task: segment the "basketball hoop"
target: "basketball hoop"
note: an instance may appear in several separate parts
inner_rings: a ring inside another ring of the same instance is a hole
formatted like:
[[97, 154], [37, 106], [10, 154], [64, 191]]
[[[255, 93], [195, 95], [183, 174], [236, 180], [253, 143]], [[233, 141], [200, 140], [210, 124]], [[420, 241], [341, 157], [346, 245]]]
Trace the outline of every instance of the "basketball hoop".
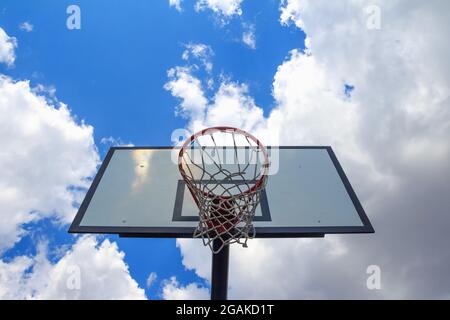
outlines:
[[[180, 172], [199, 210], [199, 224], [194, 233], [194, 237], [202, 237], [204, 245], [208, 245], [214, 253], [219, 252], [226, 244], [237, 243], [247, 246], [247, 240], [255, 236], [255, 229], [252, 223], [256, 209], [259, 204], [261, 192], [266, 187], [269, 162], [267, 151], [261, 142], [252, 135], [240, 129], [229, 127], [211, 127], [203, 130], [193, 135], [185, 141], [179, 153], [178, 164]], [[221, 246], [215, 250], [212, 245], [215, 240], [221, 240]]]

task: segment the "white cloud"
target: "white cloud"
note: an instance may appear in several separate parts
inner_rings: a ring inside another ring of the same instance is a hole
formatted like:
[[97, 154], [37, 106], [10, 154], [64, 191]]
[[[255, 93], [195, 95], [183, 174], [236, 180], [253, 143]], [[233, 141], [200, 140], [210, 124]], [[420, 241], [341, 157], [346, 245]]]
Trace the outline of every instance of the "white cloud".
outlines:
[[0, 299], [145, 299], [145, 293], [131, 277], [127, 265], [123, 262], [124, 254], [118, 250], [116, 243], [111, 243], [107, 238], [100, 245], [94, 236], [84, 236], [79, 238], [70, 250], [57, 262], [53, 264], [47, 259], [46, 246], [41, 244], [38, 253], [35, 257], [19, 256], [8, 262], [0, 261]]
[[30, 22], [26, 21], [27, 22], [24, 22], [19, 25], [19, 29], [26, 32], [32, 32], [34, 28], [34, 27]]
[[126, 143], [119, 137], [120, 138], [115, 138], [111, 136], [107, 137], [105, 137], [101, 138], [100, 143], [111, 147], [112, 146], [134, 146], [131, 142]]
[[[248, 249], [240, 246], [232, 246], [230, 252], [229, 289], [229, 297], [233, 299], [285, 299], [326, 298], [327, 287], [326, 282], [333, 278], [333, 273], [330, 273], [326, 266], [332, 265], [346, 256], [346, 251], [338, 237], [328, 237], [324, 239], [277, 239], [249, 240]], [[183, 258], [183, 264], [190, 270], [194, 270], [198, 276], [210, 281], [211, 269], [210, 270], [211, 253], [209, 248], [203, 246], [201, 241], [189, 239], [177, 239]], [[357, 279], [364, 283], [365, 272], [356, 275], [349, 270], [339, 275], [352, 283]], [[314, 288], [318, 275], [323, 270], [320, 283], [323, 287]], [[346, 289], [343, 285], [341, 289]]]
[[[258, 240], [251, 241], [247, 250], [234, 245], [231, 252], [230, 297], [238, 298], [448, 298], [450, 285], [446, 275], [450, 257], [447, 248], [450, 219], [447, 213], [450, 203], [446, 194], [450, 188], [450, 148], [449, 63], [450, 46], [441, 39], [448, 38], [449, 2], [378, 1], [382, 16], [381, 30], [366, 29], [365, 1], [340, 3], [302, 0], [285, 2], [281, 9], [281, 24], [293, 23], [304, 30], [308, 37], [306, 54], [293, 49], [274, 75], [273, 92], [276, 106], [266, 119], [260, 114], [244, 84], [238, 84], [227, 79], [223, 80], [213, 99], [203, 104], [202, 113], [190, 113], [188, 127], [193, 128], [229, 123], [249, 130], [269, 144], [268, 136], [283, 144], [305, 145], [312, 144], [332, 145], [362, 201], [376, 229], [375, 235], [353, 235], [331, 236], [324, 239]], [[209, 278], [209, 252], [179, 239], [184, 264], [204, 278]], [[367, 265], [380, 264], [383, 279], [381, 291], [368, 291], [365, 285]], [[344, 84], [355, 86], [350, 99], [344, 95]], [[198, 92], [204, 91], [198, 78]]]
[[192, 58], [201, 62], [206, 72], [211, 73], [213, 66], [211, 59], [214, 53], [210, 46], [204, 44], [198, 43], [190, 43], [184, 46], [187, 48], [183, 51], [182, 58], [183, 60], [188, 61]]
[[170, 6], [175, 8], [176, 10], [180, 12], [182, 11], [181, 4], [182, 0], [169, 0], [169, 4]]
[[256, 49], [256, 41], [255, 34], [254, 25], [244, 25], [244, 29], [245, 29], [242, 36], [242, 40], [245, 45], [252, 49]]
[[[222, 76], [220, 80], [220, 85], [216, 93], [209, 100], [206, 96], [202, 82], [195, 74], [198, 68], [190, 66], [171, 68], [168, 72], [169, 81], [165, 84], [164, 88], [169, 91], [174, 97], [179, 98], [181, 102], [178, 108], [178, 112], [189, 120], [188, 126], [191, 131], [198, 131], [206, 126], [223, 125], [237, 126], [249, 131], [255, 132], [271, 140], [274, 136], [268, 133], [266, 129], [266, 120], [263, 115], [263, 110], [255, 104], [254, 100], [248, 93], [248, 89], [247, 85], [234, 82]], [[188, 60], [191, 53], [185, 50], [182, 56], [183, 60]], [[210, 77], [205, 84], [208, 89], [212, 88], [211, 82], [213, 81]]]
[[50, 85], [45, 86], [41, 84], [37, 84], [35, 87], [31, 88], [31, 90], [35, 95], [44, 97], [49, 105], [57, 105], [60, 103], [59, 102], [56, 95], [56, 89], [54, 86]]
[[290, 24], [288, 23], [294, 22], [297, 27], [299, 28], [303, 28], [303, 25], [300, 14], [301, 14], [301, 10], [307, 5], [307, 2], [304, 3], [300, 1], [282, 0], [281, 0], [281, 4], [280, 9], [281, 12], [280, 19], [281, 24], [286, 26]]
[[[248, 95], [248, 88], [245, 84], [241, 84], [229, 81], [223, 81], [207, 109], [203, 121], [204, 124], [208, 124], [208, 126], [224, 125], [237, 126], [252, 132], [256, 132], [265, 121], [262, 109], [255, 104], [254, 99]], [[200, 129], [199, 127], [191, 129], [196, 130]]]
[[198, 0], [195, 6], [196, 11], [201, 11], [207, 9], [211, 10], [217, 15], [221, 22], [223, 24], [227, 23], [228, 19], [234, 16], [240, 16], [242, 13], [241, 4], [243, 0]]
[[223, 125], [236, 126], [249, 131], [259, 133], [260, 137], [273, 138], [265, 129], [266, 125], [262, 109], [255, 104], [254, 99], [248, 95], [248, 88], [245, 84], [241, 84], [227, 80], [222, 81], [219, 88], [210, 101], [205, 96], [201, 81], [192, 74], [192, 70], [186, 67], [177, 67], [168, 71], [170, 80], [165, 86], [165, 90], [170, 90], [173, 96], [181, 99], [181, 103], [178, 109], [189, 121], [188, 128], [194, 132], [202, 129], [208, 126]]
[[10, 247], [25, 234], [24, 224], [46, 217], [53, 217], [62, 224], [70, 223], [76, 211], [76, 203], [80, 203], [83, 193], [82, 189], [89, 186], [88, 178], [95, 173], [99, 158], [93, 139], [93, 128], [83, 122], [79, 122], [74, 119], [66, 105], [59, 103], [55, 106], [49, 103], [48, 99], [31, 88], [28, 81], [15, 81], [5, 76], [0, 76], [0, 141], [3, 151], [0, 157], [0, 167], [5, 169], [0, 177], [0, 244], [0, 252]]
[[183, 116], [195, 119], [202, 117], [207, 104], [207, 100], [202, 90], [201, 81], [191, 75], [191, 69], [186, 67], [175, 67], [168, 71], [169, 82], [165, 84], [164, 88], [170, 91], [172, 95], [182, 100], [178, 108], [177, 112]]
[[195, 283], [191, 283], [186, 286], [181, 286], [175, 277], [171, 277], [170, 280], [165, 281], [163, 289], [162, 294], [163, 299], [168, 300], [207, 300], [210, 298], [209, 293], [209, 289], [202, 287]]
[[4, 63], [8, 66], [13, 66], [16, 56], [14, 51], [17, 46], [17, 41], [15, 37], [13, 37], [9, 36], [0, 26], [0, 63]]
[[157, 274], [155, 272], [151, 272], [148, 277], [146, 283], [147, 287], [150, 288], [156, 280], [157, 278]]
[[[55, 88], [38, 85], [32, 89], [28, 81], [15, 81], [8, 77], [0, 74], [0, 141], [3, 146], [0, 155], [0, 166], [5, 169], [0, 176], [0, 254], [10, 248], [28, 232], [24, 224], [50, 217], [61, 225], [70, 223], [86, 189], [90, 183], [89, 178], [95, 173], [99, 158], [93, 137], [93, 128], [73, 116], [67, 106], [57, 100]], [[127, 265], [123, 261], [124, 254], [118, 251], [117, 245], [106, 240], [99, 245], [95, 237], [80, 237], [70, 250], [65, 253], [66, 247], [61, 247], [62, 258], [54, 264], [47, 258], [47, 247], [45, 243], [39, 243], [37, 256], [17, 256], [8, 261], [0, 260], [0, 299], [145, 299], [145, 293], [130, 276]]]
[[178, 248], [180, 248], [182, 255], [182, 262], [185, 267], [189, 270], [193, 270], [200, 277], [210, 281], [211, 263], [211, 252], [209, 248], [204, 246], [202, 242], [198, 239], [176, 239], [176, 244]]

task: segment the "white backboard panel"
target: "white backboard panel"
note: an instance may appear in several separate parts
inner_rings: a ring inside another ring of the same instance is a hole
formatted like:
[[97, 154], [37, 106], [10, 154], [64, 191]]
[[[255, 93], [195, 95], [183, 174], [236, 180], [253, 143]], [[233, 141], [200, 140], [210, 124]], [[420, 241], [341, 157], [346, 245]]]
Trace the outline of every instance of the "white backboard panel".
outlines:
[[[198, 213], [195, 204], [180, 175], [177, 164], [178, 149], [162, 147], [115, 147], [110, 149], [81, 206], [69, 231], [73, 233], [112, 233], [124, 236], [149, 237], [191, 237], [198, 222]], [[271, 169], [268, 183], [255, 217], [256, 237], [307, 237], [322, 236], [328, 233], [372, 233], [373, 229], [362, 207], [335, 156], [330, 147], [268, 147], [271, 164]]]

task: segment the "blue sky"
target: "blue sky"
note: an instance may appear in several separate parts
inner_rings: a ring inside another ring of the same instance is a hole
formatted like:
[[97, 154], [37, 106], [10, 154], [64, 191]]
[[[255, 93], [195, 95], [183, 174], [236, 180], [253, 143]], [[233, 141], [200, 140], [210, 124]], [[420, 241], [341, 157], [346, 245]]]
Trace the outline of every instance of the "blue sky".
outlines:
[[[29, 79], [32, 87], [39, 85], [56, 88], [56, 98], [68, 105], [74, 115], [94, 127], [94, 138], [103, 159], [109, 146], [101, 143], [102, 138], [112, 137], [138, 145], [170, 145], [170, 134], [174, 129], [186, 127], [186, 119], [175, 114], [176, 99], [163, 87], [168, 80], [167, 72], [170, 68], [184, 63], [181, 57], [185, 43], [203, 43], [213, 48], [214, 78], [223, 75], [237, 82], [246, 83], [257, 104], [267, 113], [274, 105], [271, 93], [274, 74], [291, 49], [304, 47], [304, 34], [300, 29], [282, 27], [279, 22], [279, 4], [276, 0], [260, 3], [249, 1], [242, 4], [243, 15], [232, 18], [223, 26], [211, 12], [196, 12], [194, 8], [195, 1], [183, 1], [183, 12], [177, 11], [165, 1], [136, 1], [132, 3], [116, 1], [1, 1], [0, 26], [18, 39], [17, 58], [13, 67], [0, 66], [1, 72], [15, 79]], [[126, 254], [125, 261], [128, 265], [132, 276], [142, 288], [146, 288], [146, 280], [150, 272], [157, 272], [157, 281], [147, 292], [148, 298], [160, 298], [159, 281], [175, 276], [181, 284], [196, 282], [207, 285], [206, 281], [185, 268], [181, 262], [181, 255], [173, 239], [124, 239], [110, 236]], [[48, 218], [25, 226], [30, 233], [4, 254], [2, 259], [9, 261], [19, 255], [36, 255], [36, 243], [43, 239], [48, 240], [50, 261], [55, 262], [61, 257], [51, 252], [64, 245], [74, 243], [73, 236], [66, 234], [67, 225], [58, 226]], [[81, 7], [81, 30], [66, 29], [66, 7], [75, 3]], [[249, 48], [241, 40], [241, 34], [249, 24], [255, 29], [256, 49]], [[34, 25], [31, 32], [22, 31], [18, 26], [26, 21]]]
[[[58, 98], [68, 105], [79, 118], [94, 126], [97, 143], [103, 137], [112, 136], [137, 145], [169, 145], [172, 129], [185, 126], [185, 120], [174, 115], [176, 101], [163, 87], [167, 80], [167, 69], [182, 63], [183, 43], [205, 43], [214, 49], [214, 72], [217, 76], [222, 73], [237, 81], [247, 83], [258, 105], [262, 106], [266, 112], [274, 106], [271, 91], [273, 77], [277, 67], [286, 57], [289, 50], [304, 47], [304, 34], [296, 28], [283, 28], [278, 21], [278, 1], [268, 1], [263, 4], [250, 1], [242, 3], [243, 14], [222, 27], [209, 11], [196, 12], [194, 8], [195, 1], [184, 1], [181, 13], [168, 5], [167, 1], [136, 1], [130, 4], [119, 1], [47, 1], [30, 2], [5, 1], [3, 5], [2, 26], [21, 41], [17, 51], [18, 58], [14, 69], [8, 70], [8, 74], [17, 79], [30, 79], [32, 84], [42, 84], [56, 87]], [[82, 30], [68, 30], [65, 26], [67, 5], [78, 3], [82, 12]], [[244, 45], [240, 39], [243, 28], [242, 23], [255, 24], [257, 49], [253, 50]], [[31, 21], [35, 27], [32, 33], [20, 32], [18, 26], [22, 21]]]
[[[319, 239], [252, 240], [247, 249], [232, 247], [230, 269], [230, 298], [291, 299], [331, 298], [346, 299], [450, 298], [448, 235], [449, 226], [450, 102], [449, 44], [441, 39], [449, 39], [450, 1], [399, 0], [357, 1], [302, 0], [268, 1], [232, 0], [182, 0], [178, 11], [173, 1], [104, 1], [2, 0], [0, 8], [0, 165], [4, 169], [0, 177], [0, 282], [0, 298], [207, 298], [211, 253], [196, 242], [171, 239], [121, 239], [116, 236], [76, 237], [66, 233], [83, 193], [111, 144], [170, 145], [173, 129], [230, 124], [251, 132], [263, 140], [288, 145], [332, 145], [377, 233], [371, 235], [334, 235]], [[75, 4], [81, 9], [81, 30], [68, 30], [66, 7]], [[73, 290], [66, 283], [72, 265], [81, 267], [82, 289]], [[367, 288], [368, 270], [381, 270], [381, 288]], [[210, 49], [207, 55], [195, 57], [193, 47]], [[157, 275], [156, 281], [147, 289], [146, 280], [151, 272]], [[182, 59], [185, 51], [192, 57]], [[69, 106], [70, 114], [60, 103]], [[204, 66], [211, 62], [212, 71]]]

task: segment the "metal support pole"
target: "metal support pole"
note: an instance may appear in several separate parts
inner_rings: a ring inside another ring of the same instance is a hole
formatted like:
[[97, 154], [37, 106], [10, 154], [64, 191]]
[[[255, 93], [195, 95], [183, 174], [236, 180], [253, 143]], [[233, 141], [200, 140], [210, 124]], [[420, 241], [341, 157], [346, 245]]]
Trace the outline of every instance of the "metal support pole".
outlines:
[[[227, 300], [228, 282], [229, 256], [229, 245], [225, 245], [220, 252], [216, 254], [212, 253], [212, 265], [211, 288], [211, 300]], [[213, 242], [213, 247], [215, 251], [222, 245], [222, 241], [219, 239], [215, 239]]]

